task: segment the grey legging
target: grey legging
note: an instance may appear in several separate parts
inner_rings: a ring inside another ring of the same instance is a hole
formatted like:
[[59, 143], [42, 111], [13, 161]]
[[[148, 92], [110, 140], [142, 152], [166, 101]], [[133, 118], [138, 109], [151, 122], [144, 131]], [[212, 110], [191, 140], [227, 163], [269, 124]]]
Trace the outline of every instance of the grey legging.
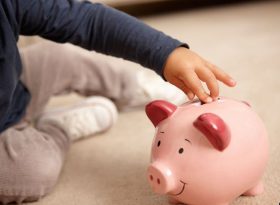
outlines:
[[50, 124], [46, 124], [38, 126], [32, 126], [32, 122], [39, 116], [51, 96], [73, 91], [77, 92], [82, 95], [100, 95], [105, 96], [113, 100], [116, 104], [121, 105], [129, 104], [130, 101], [135, 95], [134, 91], [138, 85], [135, 78], [136, 71], [127, 67], [136, 65], [119, 60], [100, 55], [92, 52], [89, 52], [71, 45], [62, 45], [49, 42], [45, 42], [24, 48], [20, 51], [23, 64], [22, 82], [26, 85], [32, 96], [31, 101], [27, 109], [26, 116], [21, 122], [0, 134], [0, 202], [6, 203], [12, 201], [29, 201], [36, 200], [50, 192], [56, 183], [63, 164], [65, 155], [71, 143], [67, 136], [60, 128]]

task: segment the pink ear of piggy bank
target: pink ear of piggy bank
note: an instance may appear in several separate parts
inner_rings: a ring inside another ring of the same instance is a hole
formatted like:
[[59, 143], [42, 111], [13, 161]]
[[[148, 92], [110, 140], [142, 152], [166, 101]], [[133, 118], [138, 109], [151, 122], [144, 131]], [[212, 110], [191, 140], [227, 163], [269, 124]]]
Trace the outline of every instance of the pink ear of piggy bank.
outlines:
[[156, 132], [152, 147], [151, 159], [151, 163], [148, 168], [147, 175], [150, 185], [156, 193], [168, 195], [171, 203], [184, 203], [190, 205], [227, 205], [236, 198], [241, 195], [254, 196], [263, 192], [263, 187], [261, 179], [265, 169], [268, 158], [268, 137], [263, 123], [256, 113], [253, 111], [248, 103], [238, 101], [226, 98], [220, 98], [212, 103], [203, 104], [199, 101], [193, 101], [182, 105], [178, 107], [166, 101], [158, 100], [152, 102], [146, 106], [146, 112], [148, 117], [156, 128]]

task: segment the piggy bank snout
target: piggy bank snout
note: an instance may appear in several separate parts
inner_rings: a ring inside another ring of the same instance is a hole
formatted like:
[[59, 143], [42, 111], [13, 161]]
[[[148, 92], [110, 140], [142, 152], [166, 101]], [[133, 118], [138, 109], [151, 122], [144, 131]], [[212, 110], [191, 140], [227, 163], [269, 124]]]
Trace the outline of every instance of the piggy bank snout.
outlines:
[[147, 176], [149, 182], [154, 192], [158, 193], [159, 194], [167, 194], [167, 193], [172, 191], [175, 187], [175, 180], [171, 170], [166, 166], [164, 164], [158, 163], [154, 163], [148, 167]]

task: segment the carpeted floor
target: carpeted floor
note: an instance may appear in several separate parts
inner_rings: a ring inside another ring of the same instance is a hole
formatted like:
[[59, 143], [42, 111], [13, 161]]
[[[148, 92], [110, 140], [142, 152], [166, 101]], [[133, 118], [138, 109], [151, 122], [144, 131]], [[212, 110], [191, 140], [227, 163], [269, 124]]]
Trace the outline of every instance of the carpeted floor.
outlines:
[[[169, 34], [189, 43], [191, 48], [229, 72], [238, 82], [238, 86], [234, 89], [227, 88], [222, 85], [221, 90], [222, 95], [249, 101], [260, 115], [266, 124], [269, 134], [271, 146], [270, 151], [270, 159], [264, 179], [266, 190], [264, 194], [258, 197], [242, 197], [236, 200], [232, 205], [278, 205], [280, 201], [280, 128], [279, 124], [280, 84], [280, 1], [252, 3], [178, 12], [143, 18], [149, 24]], [[153, 194], [145, 178], [145, 173], [149, 160], [149, 155], [154, 129], [142, 110], [121, 113], [117, 123], [109, 132], [78, 142], [72, 146], [58, 184], [54, 191], [48, 196], [33, 205], [142, 205], [168, 205], [166, 198]], [[54, 99], [53, 104], [61, 104], [70, 99]]]

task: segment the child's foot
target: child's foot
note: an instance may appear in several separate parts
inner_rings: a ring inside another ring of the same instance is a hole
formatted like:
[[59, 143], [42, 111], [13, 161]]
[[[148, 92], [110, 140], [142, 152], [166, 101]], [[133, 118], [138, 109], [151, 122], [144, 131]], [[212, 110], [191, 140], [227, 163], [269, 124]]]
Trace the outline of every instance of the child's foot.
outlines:
[[147, 104], [151, 101], [159, 99], [164, 100], [166, 100], [174, 104], [179, 105], [187, 101], [187, 96], [179, 89], [173, 85], [167, 82], [166, 82], [159, 76], [152, 71], [147, 69], [142, 69], [137, 72], [136, 77], [138, 85], [138, 89], [135, 90], [135, 94], [133, 98], [131, 99], [129, 103], [120, 107], [121, 110], [128, 110], [132, 108], [141, 107], [145, 106]]
[[69, 137], [71, 141], [74, 141], [87, 136], [106, 131], [108, 129], [116, 122], [118, 114], [115, 105], [108, 99], [103, 97], [95, 96], [86, 99], [79, 103], [69, 107], [59, 108], [47, 111], [42, 114], [37, 123], [37, 125], [44, 123], [50, 123], [58, 125], [62, 129], [66, 132]]

